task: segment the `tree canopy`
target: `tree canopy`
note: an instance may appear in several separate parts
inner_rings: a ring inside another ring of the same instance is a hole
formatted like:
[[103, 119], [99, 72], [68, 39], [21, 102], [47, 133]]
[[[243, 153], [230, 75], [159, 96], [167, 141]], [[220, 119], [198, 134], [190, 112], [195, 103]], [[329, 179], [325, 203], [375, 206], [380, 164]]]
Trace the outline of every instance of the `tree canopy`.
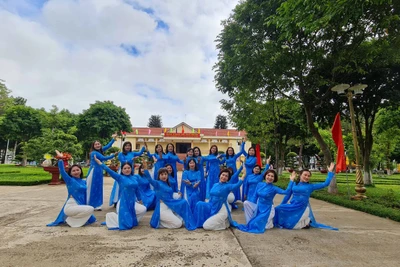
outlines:
[[217, 129], [226, 129], [228, 128], [228, 124], [227, 117], [222, 115], [218, 115], [215, 120], [214, 128]]
[[148, 127], [151, 128], [162, 128], [162, 119], [161, 115], [151, 115], [148, 122]]

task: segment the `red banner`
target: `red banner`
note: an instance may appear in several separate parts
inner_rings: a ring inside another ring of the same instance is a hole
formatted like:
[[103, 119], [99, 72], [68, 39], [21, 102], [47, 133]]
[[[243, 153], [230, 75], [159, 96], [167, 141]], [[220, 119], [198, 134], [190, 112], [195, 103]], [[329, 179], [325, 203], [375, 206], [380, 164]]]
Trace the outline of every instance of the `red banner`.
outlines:
[[200, 134], [198, 133], [173, 133], [165, 132], [164, 135], [164, 137], [174, 137], [191, 138], [200, 138]]

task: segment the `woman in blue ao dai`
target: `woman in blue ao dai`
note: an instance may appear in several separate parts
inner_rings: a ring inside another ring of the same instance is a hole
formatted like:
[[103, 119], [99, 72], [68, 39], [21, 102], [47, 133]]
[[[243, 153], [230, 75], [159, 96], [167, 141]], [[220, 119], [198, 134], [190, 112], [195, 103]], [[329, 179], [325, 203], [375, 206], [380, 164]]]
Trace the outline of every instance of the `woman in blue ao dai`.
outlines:
[[189, 168], [188, 164], [189, 160], [194, 159], [197, 161], [197, 158], [196, 160], [194, 156], [194, 152], [193, 148], [189, 148], [187, 151], [186, 158], [184, 160], [184, 170], [190, 169]]
[[94, 157], [96, 156], [99, 160], [103, 162], [113, 158], [118, 154], [112, 154], [109, 156], [104, 156], [103, 153], [112, 146], [117, 136], [116, 134], [112, 134], [112, 139], [107, 145], [103, 147], [99, 141], [94, 141], [91, 146], [90, 161], [90, 166], [86, 180], [87, 184], [87, 204], [92, 206], [96, 210], [100, 210], [103, 203], [103, 172], [100, 166], [95, 163]]
[[205, 157], [203, 157], [203, 161], [207, 161], [206, 170], [207, 184], [206, 199], [209, 199], [209, 195], [211, 188], [212, 190], [213, 185], [219, 182], [219, 178], [220, 166], [223, 162], [221, 155], [218, 154], [218, 148], [215, 144], [210, 147], [209, 155]]
[[174, 178], [177, 179], [177, 166], [176, 168], [177, 163], [184, 164], [184, 163], [182, 160], [178, 159], [180, 158], [176, 155], [174, 146], [172, 143], [168, 143], [166, 149], [166, 164], [169, 164], [173, 167], [174, 171]]
[[[120, 167], [119, 168], [118, 173], [121, 173], [121, 165], [124, 163], [128, 163], [132, 166], [134, 166], [134, 161], [135, 157], [138, 157], [142, 155], [146, 149], [145, 145], [142, 148], [139, 152], [133, 152], [132, 150], [132, 146], [131, 142], [125, 142], [123, 145], [122, 150], [123, 151], [118, 154], [118, 159], [120, 163]], [[120, 194], [120, 192], [118, 184], [115, 180], [113, 186], [111, 193], [109, 203], [110, 206], [114, 205], [118, 202]]]
[[136, 178], [132, 174], [132, 167], [127, 163], [122, 164], [121, 169], [121, 175], [113, 171], [105, 165], [99, 160], [95, 158], [96, 162], [101, 168], [109, 173], [111, 177], [117, 181], [121, 190], [121, 196], [119, 201], [117, 205], [116, 212], [111, 212], [106, 214], [106, 224], [109, 230], [128, 230], [138, 225], [139, 222], [146, 212], [146, 207], [136, 202], [139, 194], [139, 185]]
[[[174, 173], [172, 166], [173, 165], [167, 164], [166, 163], [165, 167], [167, 171], [168, 175], [168, 182], [174, 193], [178, 193], [179, 192], [178, 187], [178, 183], [176, 178], [175, 180]], [[157, 178], [158, 180], [158, 177]]]
[[207, 187], [206, 181], [204, 173], [204, 162], [203, 157], [201, 153], [201, 151], [199, 147], [195, 147], [193, 148], [194, 158], [195, 158], [197, 162], [196, 162], [201, 175], [201, 181], [199, 186], [200, 190], [200, 200], [203, 201], [204, 201], [206, 197], [206, 193]]
[[[82, 170], [80, 166], [75, 164], [70, 167], [67, 174], [64, 168], [64, 164], [62, 160], [58, 160], [58, 165], [61, 175], [63, 179], [66, 184], [68, 192], [68, 197], [57, 218], [55, 221], [46, 226], [57, 226], [61, 224], [66, 223], [71, 227], [80, 227], [86, 224], [90, 224], [96, 221], [96, 219], [93, 215], [94, 209], [92, 206], [86, 205], [86, 181], [82, 179], [83, 175]], [[56, 151], [57, 155], [61, 158], [64, 156], [58, 151]]]
[[[333, 172], [335, 164], [331, 163], [328, 169], [329, 173], [324, 183], [310, 184], [309, 181], [312, 173], [308, 170], [302, 170], [300, 173], [300, 181], [293, 186], [290, 194], [286, 195], [281, 204], [275, 208], [275, 214], [274, 223], [276, 227], [290, 229], [299, 229], [312, 227], [329, 229], [333, 230], [337, 230], [336, 228], [318, 223], [316, 221], [311, 208], [309, 201], [310, 196], [313, 191], [321, 189], [328, 186], [334, 176]], [[290, 204], [287, 203], [291, 197]]]
[[144, 171], [145, 171], [143, 163], [142, 165], [141, 163], [138, 169], [138, 173], [134, 176], [137, 180], [139, 187], [140, 198], [147, 210], [152, 210], [155, 208], [156, 204], [156, 195], [154, 191], [150, 186], [149, 182], [146, 178]]
[[181, 191], [185, 199], [187, 200], [192, 211], [195, 209], [196, 205], [200, 200], [200, 195], [199, 197], [200, 192], [199, 187], [201, 180], [200, 171], [197, 170], [197, 165], [195, 160], [191, 159], [188, 163], [189, 169], [184, 171], [182, 177], [181, 187], [180, 191]]
[[265, 229], [270, 229], [274, 227], [273, 220], [275, 214], [275, 210], [273, 204], [273, 200], [276, 194], [286, 194], [290, 193], [293, 185], [293, 182], [296, 176], [295, 172], [292, 172], [290, 178], [290, 182], [286, 190], [284, 190], [272, 184], [278, 181], [278, 176], [274, 170], [268, 170], [265, 175], [265, 183], [262, 182], [257, 184], [256, 193], [257, 197], [256, 204], [257, 202], [256, 209], [246, 210], [245, 206], [246, 221], [247, 225], [237, 224], [235, 222], [234, 226], [242, 231], [253, 233], [264, 233]]
[[[239, 153], [235, 154], [233, 147], [228, 147], [225, 154], [221, 156], [224, 158], [226, 165], [227, 168], [231, 168], [233, 173], [236, 173], [237, 169], [236, 164], [238, 158], [242, 155], [242, 151], [244, 150], [244, 142], [242, 142], [241, 149], [241, 150]], [[233, 192], [235, 199], [234, 201], [241, 199], [240, 194], [240, 187]], [[238, 178], [236, 178], [232, 177], [230, 182], [232, 183], [236, 183], [238, 180]]]
[[153, 178], [156, 179], [157, 179], [157, 174], [159, 169], [165, 167], [165, 166], [167, 163], [167, 155], [163, 152], [163, 148], [162, 145], [158, 144], [155, 147], [155, 152], [156, 153], [152, 154], [148, 151], [147, 152], [148, 157], [153, 159], [155, 163], [154, 166], [154, 171]]
[[[248, 175], [252, 174], [253, 169], [256, 165], [257, 163], [257, 159], [255, 155], [255, 149], [252, 147], [249, 148], [247, 154], [244, 150], [244, 145], [241, 147], [243, 148], [242, 151], [241, 151], [246, 158], [244, 165], [245, 167], [245, 171], [246, 175]], [[244, 198], [244, 192], [247, 191], [247, 186], [244, 182], [243, 186], [242, 195], [242, 201], [243, 201], [247, 200]]]
[[174, 229], [182, 227], [182, 220], [187, 230], [195, 230], [196, 228], [194, 218], [190, 209], [189, 205], [186, 200], [181, 198], [181, 193], [174, 193], [170, 186], [168, 178], [169, 176], [166, 168], [162, 168], [158, 170], [157, 180], [152, 180], [149, 172], [145, 169], [145, 175], [148, 180], [152, 185], [156, 193], [157, 199], [157, 204], [152, 216], [150, 223], [151, 227], [156, 228], [165, 228]]
[[219, 175], [219, 182], [214, 185], [210, 192], [210, 197], [209, 202], [198, 202], [195, 210], [194, 214], [196, 221], [196, 225], [198, 228], [201, 227], [206, 230], [221, 230], [225, 229], [229, 226], [231, 221], [233, 223], [228, 205], [227, 198], [230, 192], [240, 187], [243, 182], [243, 177], [239, 179], [238, 183], [234, 184], [228, 183], [231, 175], [228, 169], [222, 169]]

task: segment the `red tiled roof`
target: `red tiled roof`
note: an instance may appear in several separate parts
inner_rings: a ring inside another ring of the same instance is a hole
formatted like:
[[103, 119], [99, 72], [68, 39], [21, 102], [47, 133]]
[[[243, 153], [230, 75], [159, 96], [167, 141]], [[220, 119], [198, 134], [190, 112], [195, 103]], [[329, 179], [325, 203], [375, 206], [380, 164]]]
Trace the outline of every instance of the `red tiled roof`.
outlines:
[[[194, 132], [198, 134], [198, 129], [200, 129], [200, 134], [204, 134], [204, 136], [228, 136], [228, 132], [229, 132], [229, 136], [232, 137], [238, 136], [245, 137], [247, 132], [243, 131], [238, 131], [235, 129], [224, 129], [202, 128], [194, 128]], [[136, 134], [136, 130], [138, 131], [137, 135], [160, 135], [162, 134], [166, 128], [168, 133], [169, 132], [171, 128], [167, 127], [159, 128], [137, 127], [132, 127], [132, 132], [128, 133], [134, 135]], [[178, 133], [182, 133], [179, 127], [178, 126], [177, 130]], [[190, 133], [192, 132], [188, 132], [186, 133]]]

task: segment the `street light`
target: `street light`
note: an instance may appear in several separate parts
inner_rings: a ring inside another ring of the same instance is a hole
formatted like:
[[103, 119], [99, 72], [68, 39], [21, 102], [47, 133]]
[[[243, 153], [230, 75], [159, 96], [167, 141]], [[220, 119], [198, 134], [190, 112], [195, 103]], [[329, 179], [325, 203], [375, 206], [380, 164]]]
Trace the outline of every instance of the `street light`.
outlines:
[[338, 93], [339, 95], [346, 94], [349, 104], [350, 113], [352, 129], [352, 134], [355, 153], [356, 167], [356, 188], [355, 186], [356, 195], [351, 198], [357, 200], [365, 199], [366, 197], [365, 195], [366, 189], [364, 186], [363, 178], [361, 169], [360, 160], [360, 155], [359, 151], [357, 134], [356, 129], [354, 114], [353, 97], [354, 93], [356, 95], [362, 94], [362, 91], [368, 86], [365, 84], [359, 84], [352, 86], [348, 84], [341, 84], [334, 86], [331, 90]]

